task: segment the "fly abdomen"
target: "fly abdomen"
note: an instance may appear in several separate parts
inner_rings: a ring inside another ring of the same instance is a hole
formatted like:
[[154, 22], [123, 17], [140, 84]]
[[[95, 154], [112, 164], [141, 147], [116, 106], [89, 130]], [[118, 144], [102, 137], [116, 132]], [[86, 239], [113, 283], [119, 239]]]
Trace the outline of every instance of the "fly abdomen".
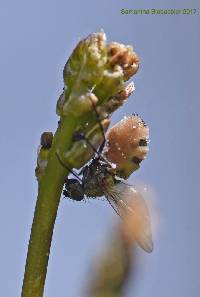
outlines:
[[106, 135], [107, 144], [105, 148], [104, 153], [109, 162], [116, 164], [116, 174], [124, 178], [128, 178], [131, 173], [139, 168], [141, 162], [145, 159], [147, 154], [149, 150], [148, 144], [149, 134], [149, 128], [139, 116], [134, 114], [134, 115], [125, 118], [111, 128]]

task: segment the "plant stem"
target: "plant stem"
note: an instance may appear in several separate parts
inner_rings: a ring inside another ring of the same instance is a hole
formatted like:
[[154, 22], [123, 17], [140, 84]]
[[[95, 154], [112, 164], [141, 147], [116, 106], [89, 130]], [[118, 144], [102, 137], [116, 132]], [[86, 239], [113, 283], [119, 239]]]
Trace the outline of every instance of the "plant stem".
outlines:
[[74, 130], [75, 124], [73, 117], [69, 118], [62, 125], [67, 127], [58, 129], [54, 137], [54, 142], [50, 154], [45, 176], [39, 182], [39, 189], [31, 232], [26, 263], [24, 279], [21, 297], [42, 297], [43, 293], [50, 250], [53, 231], [62, 190], [65, 176], [66, 178], [66, 169], [62, 168], [56, 157], [55, 152], [58, 144], [66, 147], [70, 145], [69, 139], [71, 139], [71, 135]]

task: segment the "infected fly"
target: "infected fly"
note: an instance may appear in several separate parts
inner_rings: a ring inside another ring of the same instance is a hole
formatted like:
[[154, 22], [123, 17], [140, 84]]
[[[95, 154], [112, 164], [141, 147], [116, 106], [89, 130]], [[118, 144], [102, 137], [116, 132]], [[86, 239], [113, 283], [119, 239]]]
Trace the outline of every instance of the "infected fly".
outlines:
[[[135, 240], [141, 248], [150, 253], [153, 249], [150, 219], [148, 209], [142, 195], [132, 186], [127, 184], [125, 181], [133, 171], [139, 168], [141, 161], [145, 159], [148, 152], [148, 145], [149, 131], [148, 127], [138, 115], [135, 114], [125, 118], [115, 125], [104, 135], [103, 128], [102, 130], [105, 139], [97, 151], [94, 147], [95, 155], [91, 162], [82, 168], [81, 173], [82, 177], [71, 170], [63, 163], [58, 154], [56, 154], [61, 164], [73, 174], [76, 178], [66, 178], [63, 193], [65, 197], [78, 201], [83, 200], [85, 196], [88, 198], [105, 197], [108, 202], [119, 216], [123, 219], [127, 213], [131, 214], [134, 218], [135, 223], [139, 222], [141, 223], [139, 227], [140, 231], [135, 233]], [[77, 132], [75, 136], [75, 140], [85, 140], [90, 145], [89, 139], [88, 141], [82, 132]]]

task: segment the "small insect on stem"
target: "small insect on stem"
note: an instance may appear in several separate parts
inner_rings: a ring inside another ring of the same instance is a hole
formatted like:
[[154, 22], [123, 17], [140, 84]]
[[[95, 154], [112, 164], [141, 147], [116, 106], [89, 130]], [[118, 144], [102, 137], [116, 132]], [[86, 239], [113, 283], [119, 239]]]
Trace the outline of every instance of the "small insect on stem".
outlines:
[[[133, 216], [136, 226], [134, 234], [135, 240], [141, 248], [148, 252], [153, 251], [150, 217], [145, 201], [139, 192], [137, 192], [133, 186], [126, 184], [124, 179], [127, 179], [131, 173], [139, 168], [141, 162], [145, 159], [148, 152], [148, 145], [149, 131], [148, 127], [138, 115], [132, 115], [125, 118], [111, 128], [105, 135], [102, 126], [102, 132], [104, 136], [103, 141], [98, 150], [95, 149], [85, 135], [83, 131], [79, 131], [74, 134], [74, 141], [85, 140], [88, 145], [93, 148], [95, 155], [91, 161], [81, 169], [81, 177], [62, 162], [61, 158], [57, 155], [59, 162], [76, 178], [67, 178], [64, 185], [64, 196], [76, 201], [82, 201], [84, 197], [93, 198], [105, 196], [106, 199], [118, 215], [123, 219], [129, 213]], [[96, 120], [100, 123], [99, 116]], [[94, 113], [98, 114], [96, 108]]]

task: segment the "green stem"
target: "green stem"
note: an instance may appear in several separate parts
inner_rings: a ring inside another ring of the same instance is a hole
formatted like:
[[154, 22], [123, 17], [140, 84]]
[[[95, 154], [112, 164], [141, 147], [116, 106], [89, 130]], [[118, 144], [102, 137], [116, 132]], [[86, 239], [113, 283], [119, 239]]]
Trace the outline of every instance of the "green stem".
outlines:
[[58, 129], [54, 137], [54, 140], [49, 157], [48, 165], [44, 176], [39, 183], [39, 189], [30, 238], [26, 263], [25, 272], [21, 297], [42, 297], [43, 293], [51, 244], [52, 236], [58, 208], [61, 194], [65, 177], [67, 173], [65, 169], [61, 166], [56, 157], [55, 152], [59, 143], [59, 148], [62, 152], [62, 147], [69, 147], [72, 133], [75, 128], [75, 122], [73, 118], [68, 117], [67, 121], [65, 120], [62, 127]]

